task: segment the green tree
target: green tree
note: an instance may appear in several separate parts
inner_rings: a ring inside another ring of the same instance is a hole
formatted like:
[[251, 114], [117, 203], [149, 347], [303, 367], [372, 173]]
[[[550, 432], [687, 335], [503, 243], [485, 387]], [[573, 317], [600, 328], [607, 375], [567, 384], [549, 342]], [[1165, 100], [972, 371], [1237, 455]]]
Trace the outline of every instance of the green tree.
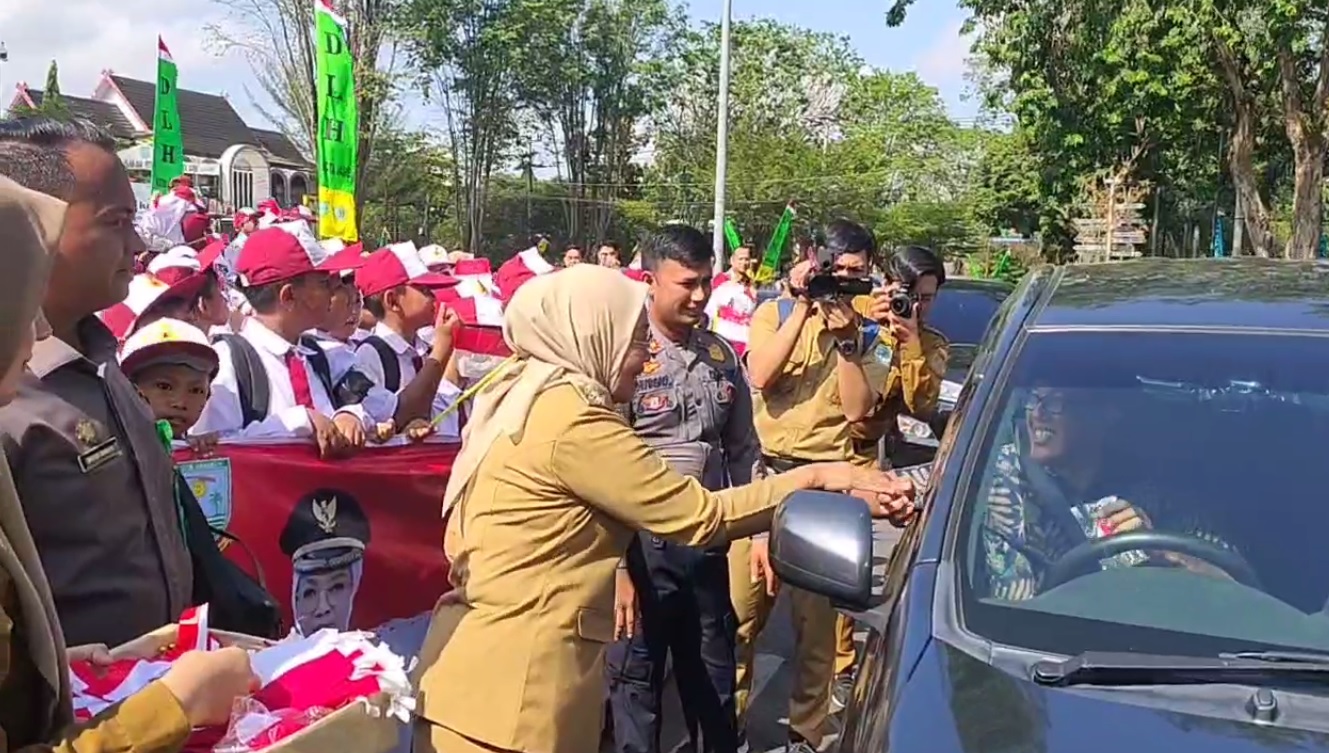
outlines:
[[58, 66], [56, 61], [52, 60], [48, 68], [45, 87], [42, 92], [41, 101], [34, 107], [20, 105], [11, 109], [10, 116], [15, 117], [35, 116], [50, 118], [58, 120], [67, 120], [72, 117], [60, 92]]

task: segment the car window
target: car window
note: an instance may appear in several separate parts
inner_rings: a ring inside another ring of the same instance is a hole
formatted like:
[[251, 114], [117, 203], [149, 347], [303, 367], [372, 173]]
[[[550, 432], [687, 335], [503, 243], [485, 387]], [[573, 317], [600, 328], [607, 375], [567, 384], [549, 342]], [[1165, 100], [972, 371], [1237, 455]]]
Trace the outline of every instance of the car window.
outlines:
[[[1032, 332], [1013, 365], [965, 488], [965, 503], [956, 519], [965, 620], [971, 629], [996, 641], [1069, 655], [1092, 649], [1206, 654], [1246, 645], [1329, 649], [1329, 337], [1262, 332]], [[1118, 536], [1137, 534], [1136, 546], [1113, 544]]]
[[927, 323], [942, 333], [951, 343], [964, 344], [976, 344], [980, 342], [989, 324], [1006, 296], [1005, 291], [943, 287], [942, 291], [938, 294], [928, 315]]

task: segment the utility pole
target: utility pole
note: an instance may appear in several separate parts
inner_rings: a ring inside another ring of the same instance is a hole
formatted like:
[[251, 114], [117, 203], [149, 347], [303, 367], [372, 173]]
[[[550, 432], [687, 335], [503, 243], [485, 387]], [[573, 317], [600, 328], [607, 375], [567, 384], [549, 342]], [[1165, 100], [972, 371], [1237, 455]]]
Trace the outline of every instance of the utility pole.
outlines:
[[523, 156], [522, 168], [525, 174], [527, 184], [526, 199], [526, 212], [525, 235], [528, 239], [533, 236], [533, 217], [534, 165], [533, 161], [534, 157], [533, 142], [528, 147], [528, 151]]
[[714, 222], [713, 231], [714, 268], [716, 274], [723, 272], [725, 239], [724, 230], [727, 159], [728, 106], [730, 71], [730, 43], [732, 8], [732, 0], [723, 0], [723, 12], [721, 35], [716, 157]]

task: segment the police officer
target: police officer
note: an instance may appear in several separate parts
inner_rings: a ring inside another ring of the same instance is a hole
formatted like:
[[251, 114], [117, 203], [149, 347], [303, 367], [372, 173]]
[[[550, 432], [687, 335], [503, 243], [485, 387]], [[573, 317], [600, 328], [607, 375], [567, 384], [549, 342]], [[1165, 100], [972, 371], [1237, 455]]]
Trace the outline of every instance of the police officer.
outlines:
[[356, 594], [362, 580], [365, 552], [370, 536], [369, 521], [361, 506], [352, 496], [341, 490], [320, 488], [303, 495], [297, 502], [279, 538], [279, 546], [292, 562], [292, 587], [291, 608], [296, 627], [302, 635], [310, 635], [320, 629], [331, 628], [342, 631], [349, 629]]
[[[732, 753], [738, 748], [735, 705], [735, 621], [728, 583], [727, 546], [707, 549], [677, 545], [643, 532], [633, 541], [620, 567], [616, 597], [616, 625], [619, 638], [608, 650], [606, 660], [615, 750], [621, 753], [654, 753], [660, 749], [661, 692], [670, 653], [686, 722], [695, 750]], [[723, 338], [698, 327], [710, 292], [712, 256], [709, 239], [694, 228], [672, 224], [646, 240], [641, 248], [645, 278], [652, 288], [647, 310], [651, 333], [649, 356], [627, 413], [633, 428], [679, 472], [694, 477], [710, 490], [749, 483], [760, 460], [760, 449], [753, 430], [751, 396], [735, 351]]]

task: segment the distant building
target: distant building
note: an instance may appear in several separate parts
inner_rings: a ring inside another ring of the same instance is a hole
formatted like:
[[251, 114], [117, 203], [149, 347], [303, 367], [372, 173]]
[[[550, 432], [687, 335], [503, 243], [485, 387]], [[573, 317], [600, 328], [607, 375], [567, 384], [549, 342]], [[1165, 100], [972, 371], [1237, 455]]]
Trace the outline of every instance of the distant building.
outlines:
[[[313, 164], [303, 156], [293, 142], [280, 132], [249, 127], [240, 117], [225, 96], [180, 89], [177, 96], [185, 154], [185, 171], [207, 199], [212, 213], [227, 216], [239, 207], [253, 207], [270, 196], [286, 207], [303, 202], [306, 195], [314, 194]], [[150, 182], [155, 84], [104, 71], [90, 99], [60, 94], [70, 113], [102, 126], [127, 145], [119, 153], [136, 185], [141, 200], [146, 199], [146, 185]], [[19, 82], [9, 107], [39, 107], [44, 93]]]

